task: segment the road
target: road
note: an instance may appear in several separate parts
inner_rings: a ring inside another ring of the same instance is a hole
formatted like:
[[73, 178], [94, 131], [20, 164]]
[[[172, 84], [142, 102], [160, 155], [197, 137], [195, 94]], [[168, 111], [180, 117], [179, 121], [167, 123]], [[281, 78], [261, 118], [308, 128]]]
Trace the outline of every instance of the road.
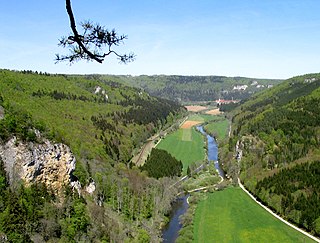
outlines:
[[288, 222], [275, 213], [267, 207], [258, 201], [256, 199], [251, 193], [247, 190], [246, 189], [241, 182], [239, 178], [238, 179], [238, 183], [241, 189], [246, 193], [258, 204], [268, 212], [278, 219], [294, 229], [298, 231], [315, 241], [320, 243], [320, 239], [319, 239], [312, 235], [306, 232], [292, 224]]

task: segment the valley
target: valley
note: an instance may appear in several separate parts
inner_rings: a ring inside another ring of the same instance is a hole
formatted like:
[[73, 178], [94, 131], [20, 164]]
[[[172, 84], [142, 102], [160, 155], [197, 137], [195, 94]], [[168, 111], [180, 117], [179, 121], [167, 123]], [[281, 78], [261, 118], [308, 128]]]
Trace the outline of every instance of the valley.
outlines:
[[320, 50], [318, 40], [320, 36], [320, 1], [283, 0], [279, 1], [128, 1], [31, 1], [2, 1], [0, 11], [3, 24], [0, 36], [0, 242], [27, 243], [196, 243], [219, 242], [270, 243], [320, 242]]
[[[184, 223], [176, 242], [205, 242], [213, 240], [219, 242], [268, 242], [272, 241], [279, 242], [313, 242], [315, 241], [288, 226], [263, 209], [257, 204], [241, 190], [237, 187], [232, 186], [230, 182], [226, 182], [223, 186], [215, 173], [205, 175], [213, 168], [209, 168], [202, 171], [193, 173], [191, 178], [184, 182], [184, 187], [188, 192], [188, 202], [191, 202], [188, 209], [181, 218]], [[222, 138], [226, 138], [228, 133], [228, 123], [221, 124], [223, 117], [214, 117], [209, 120], [210, 127], [221, 130]], [[185, 203], [180, 206], [185, 208]], [[179, 145], [179, 141], [176, 141], [176, 145]], [[205, 192], [199, 192], [200, 189]], [[193, 190], [195, 187], [199, 189]]]
[[[267, 206], [286, 219], [315, 236], [319, 234], [318, 190], [319, 132], [318, 116], [319, 88], [318, 73], [293, 78], [254, 94], [246, 93], [246, 100], [231, 104], [216, 104], [213, 95], [211, 101], [184, 100], [185, 107], [175, 101], [152, 96], [139, 87], [131, 87], [121, 81], [123, 77], [103, 76], [56, 75], [0, 70], [0, 139], [0, 188], [1, 194], [0, 233], [11, 240], [34, 241], [38, 239], [74, 241], [108, 241], [121, 242], [133, 240], [151, 242], [161, 242], [161, 228], [167, 223], [172, 203], [182, 191], [190, 193], [188, 209], [181, 218], [182, 226], [176, 242], [202, 242], [217, 237], [218, 241], [264, 242], [277, 237], [285, 242], [303, 242], [309, 240], [260, 211], [236, 186], [239, 178], [245, 187]], [[219, 153], [212, 156], [208, 150], [207, 134], [215, 138], [219, 147]], [[218, 160], [226, 176], [223, 181], [219, 176], [214, 163], [206, 163]], [[19, 228], [14, 229], [15, 221], [10, 221], [16, 209], [20, 213], [15, 216], [21, 221]], [[245, 218], [247, 211], [256, 212], [249, 218]], [[55, 182], [56, 173], [61, 174], [61, 181]], [[9, 151], [15, 151], [19, 156], [8, 156]], [[35, 227], [25, 230], [30, 223]], [[53, 231], [48, 229], [49, 225], [54, 225]], [[248, 84], [255, 81], [245, 79]], [[220, 112], [226, 108], [228, 112]]]

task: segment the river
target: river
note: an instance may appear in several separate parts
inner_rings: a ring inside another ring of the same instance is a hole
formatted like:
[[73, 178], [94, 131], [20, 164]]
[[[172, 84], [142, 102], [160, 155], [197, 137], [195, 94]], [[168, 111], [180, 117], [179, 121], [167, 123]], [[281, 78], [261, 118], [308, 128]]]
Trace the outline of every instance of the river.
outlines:
[[210, 164], [213, 161], [215, 165], [215, 167], [218, 171], [219, 175], [223, 178], [225, 177], [224, 171], [221, 168], [218, 162], [218, 147], [214, 137], [207, 134], [204, 130], [203, 126], [197, 126], [197, 130], [207, 137], [208, 155], [208, 160]]
[[180, 230], [182, 226], [180, 223], [179, 217], [185, 213], [187, 211], [188, 207], [187, 199], [189, 195], [183, 195], [185, 196], [181, 196], [173, 203], [172, 208], [172, 210], [170, 214], [170, 221], [165, 227], [162, 232], [163, 232], [162, 239], [163, 237], [163, 242], [170, 243], [174, 243], [177, 238], [179, 234], [179, 230]]
[[[172, 207], [172, 211], [170, 215], [170, 220], [169, 222], [163, 230], [162, 232], [163, 242], [168, 243], [174, 243], [177, 238], [179, 234], [179, 230], [181, 229], [182, 225], [180, 224], [179, 217], [185, 213], [187, 211], [188, 207], [187, 199], [189, 195], [185, 195], [180, 197], [174, 202]], [[223, 171], [220, 167], [218, 161], [218, 147], [214, 138], [206, 133], [204, 130], [203, 126], [199, 126], [198, 125], [197, 130], [207, 137], [208, 154], [207, 154], [209, 162], [209, 163], [214, 162], [216, 168], [220, 176], [224, 178], [225, 176]]]

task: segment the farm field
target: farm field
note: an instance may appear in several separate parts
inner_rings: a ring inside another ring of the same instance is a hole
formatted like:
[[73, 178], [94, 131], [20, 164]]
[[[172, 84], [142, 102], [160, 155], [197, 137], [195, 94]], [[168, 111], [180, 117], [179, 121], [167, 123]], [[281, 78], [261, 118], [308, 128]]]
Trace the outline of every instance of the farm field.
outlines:
[[169, 134], [158, 144], [157, 148], [166, 150], [177, 159], [182, 161], [183, 165], [183, 174], [186, 174], [187, 168], [191, 163], [196, 162], [203, 161], [205, 158], [205, 142], [203, 136], [195, 129], [195, 125], [210, 121], [217, 119], [217, 116], [210, 115], [206, 114], [194, 114], [189, 116], [188, 120], [184, 122], [178, 130], [171, 134]]
[[216, 138], [221, 140], [226, 138], [226, 137], [228, 133], [228, 127], [229, 125], [228, 120], [223, 117], [217, 116], [216, 115], [217, 121], [213, 122], [214, 123], [210, 123], [206, 125], [205, 126], [205, 130], [211, 134], [213, 134], [217, 137]]
[[186, 174], [187, 168], [191, 163], [199, 161], [203, 161], [205, 157], [205, 152], [204, 148], [205, 144], [204, 140], [201, 134], [195, 130], [195, 127], [187, 129], [179, 129], [173, 133], [168, 135], [158, 144], [157, 149], [163, 149], [169, 152], [173, 156], [179, 160], [181, 160], [183, 164], [183, 174]]
[[215, 119], [215, 116], [208, 114], [195, 114], [191, 115], [188, 119], [190, 121], [198, 121], [205, 122], [210, 121]]
[[258, 205], [247, 195], [239, 188], [230, 188], [210, 194], [209, 194], [207, 199], [200, 202], [197, 207], [194, 220], [194, 242], [251, 242], [282, 242], [315, 242], [307, 237], [291, 228], [275, 218]]
[[206, 111], [205, 113], [211, 115], [217, 115], [221, 114], [221, 113], [218, 108], [216, 109], [214, 109]]
[[189, 106], [185, 106], [185, 108], [189, 111], [193, 112], [197, 112], [202, 111], [208, 109], [208, 108], [204, 106], [195, 105], [191, 105]]

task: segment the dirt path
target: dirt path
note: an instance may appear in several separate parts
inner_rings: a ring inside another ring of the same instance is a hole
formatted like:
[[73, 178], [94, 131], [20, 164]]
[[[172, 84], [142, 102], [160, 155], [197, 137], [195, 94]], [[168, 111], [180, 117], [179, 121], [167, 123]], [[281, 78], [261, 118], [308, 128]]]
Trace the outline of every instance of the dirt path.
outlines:
[[[149, 138], [141, 148], [139, 152], [133, 157], [131, 161], [138, 166], [142, 166], [145, 162], [152, 149], [158, 145], [162, 139], [159, 131], [159, 133], [154, 134], [153, 136]], [[188, 118], [188, 116], [184, 118], [182, 122], [180, 121], [182, 120], [178, 120], [176, 124], [171, 125], [170, 127], [163, 131], [161, 132], [164, 134], [166, 134], [171, 128], [177, 124], [179, 124], [180, 127]], [[157, 142], [155, 141], [158, 140]]]
[[238, 177], [238, 182], [241, 189], [246, 193], [258, 204], [268, 212], [281, 221], [289, 226], [305, 235], [315, 241], [320, 243], [320, 239], [319, 239], [312, 235], [306, 232], [292, 224], [288, 222], [275, 213], [267, 207], [265, 206], [261, 203], [257, 201], [255, 197], [247, 190], [245, 188], [241, 182], [239, 178]]

